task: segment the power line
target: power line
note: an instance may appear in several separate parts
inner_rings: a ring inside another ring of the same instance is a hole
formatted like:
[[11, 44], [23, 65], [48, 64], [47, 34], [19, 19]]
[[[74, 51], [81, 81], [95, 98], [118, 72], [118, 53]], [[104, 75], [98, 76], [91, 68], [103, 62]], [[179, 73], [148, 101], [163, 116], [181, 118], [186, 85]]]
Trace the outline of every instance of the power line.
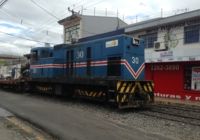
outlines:
[[[45, 8], [36, 3], [35, 1], [31, 0], [29, 0], [39, 7], [44, 10], [46, 10], [44, 11], [49, 13], [47, 14], [51, 14], [52, 17], [52, 14], [54, 18], [58, 19], [57, 17], [50, 12]], [[101, 0], [97, 2], [95, 4], [99, 3], [104, 1], [105, 0]], [[94, 3], [92, 4], [91, 4], [88, 6], [86, 7], [92, 6], [90, 5], [94, 5]], [[54, 16], [55, 16], [56, 17], [54, 17]], [[40, 25], [40, 27], [41, 27], [41, 26]]]
[[106, 0], [101, 0], [99, 1], [95, 2], [97, 3], [89, 4], [91, 5], [84, 7], [86, 8], [97, 5], [98, 4], [103, 2], [104, 1]]
[[[33, 0], [29, 0], [38, 7], [42, 9], [43, 10], [52, 17], [56, 19], [57, 20], [61, 20], [51, 12], [49, 11], [45, 8], [40, 5], [34, 1]], [[46, 25], [48, 25], [53, 23], [55, 22], [51, 20], [53, 19], [49, 19], [48, 21], [43, 24], [38, 26], [39, 27], [41, 28], [39, 29], [41, 30], [37, 31], [38, 33], [39, 31], [48, 30], [43, 27], [45, 26]], [[45, 29], [42, 29], [41, 27], [42, 27]], [[55, 23], [57, 23], [56, 21]], [[50, 22], [49, 23], [49, 21], [50, 21]]]
[[[24, 24], [24, 20], [22, 19], [20, 19], [20, 17], [20, 15], [18, 15], [15, 13], [11, 13], [8, 9], [4, 8], [3, 8], [1, 9], [0, 10], [1, 12], [9, 16], [11, 17], [9, 18], [13, 18], [16, 22], [17, 20], [17, 24], [19, 24], [19, 21], [23, 21]], [[32, 24], [27, 22], [26, 23], [26, 24], [32, 26]], [[18, 19], [17, 17], [18, 17], [19, 17]], [[21, 22], [20, 24], [22, 24]], [[4, 19], [5, 19], [5, 18], [4, 17]], [[11, 19], [11, 21], [12, 21], [12, 20]]]
[[84, 5], [78, 7], [81, 7], [81, 14], [83, 14], [83, 10], [87, 10], [87, 8], [89, 8], [98, 4], [106, 0], [99, 0], [101, 1], [97, 1], [93, 3], [86, 4], [85, 8]]
[[46, 43], [53, 44], [54, 46], [55, 43], [44, 42], [32, 39], [29, 39], [24, 37], [18, 36], [8, 33], [1, 31], [0, 32], [1, 33], [14, 37], [26, 40], [31, 41], [37, 42], [40, 43]]
[[[53, 17], [57, 19], [59, 18], [57, 17], [53, 14], [50, 12], [45, 8], [39, 5], [39, 4], [32, 0], [30, 0], [31, 2], [43, 10], [47, 13], [51, 15]], [[41, 28], [40, 30], [40, 31], [45, 30], [47, 29], [43, 29], [41, 27], [43, 26], [43, 27], [46, 25], [44, 24], [41, 26], [42, 25], [38, 26]], [[11, 15], [11, 17], [15, 17], [13, 18], [17, 19], [15, 16]], [[48, 22], [46, 24], [49, 24], [50, 19], [49, 21], [48, 19]], [[20, 22], [22, 20], [21, 18]], [[52, 20], [51, 24], [53, 22]], [[99, 3], [99, 2], [98, 1], [98, 3]], [[38, 32], [38, 31], [37, 30], [37, 32]]]
[[[11, 17], [11, 22], [13, 18], [14, 21], [15, 19], [15, 23], [16, 21], [18, 25], [19, 23], [19, 21], [23, 21], [23, 25], [24, 23], [25, 22], [25, 25], [29, 27], [29, 29], [25, 29], [25, 32], [30, 33], [28, 32], [32, 30], [33, 29], [37, 29], [33, 32], [37, 33], [44, 30], [49, 30], [43, 27], [45, 27], [43, 23], [43, 25], [39, 25], [35, 27], [31, 27], [34, 25], [31, 23], [26, 21], [26, 23], [23, 19], [16, 18], [21, 16], [18, 15], [9, 13], [8, 9], [4, 8], [5, 9], [0, 9], [0, 12], [2, 12], [10, 17]], [[51, 19], [55, 20], [52, 18], [51, 18]], [[57, 23], [56, 21], [55, 23]]]
[[0, 8], [5, 4], [8, 0], [2, 0], [0, 3]]
[[32, 0], [30, 0], [31, 2], [44, 11], [51, 16], [58, 20], [59, 20], [59, 18], [50, 12], [45, 8], [40, 5], [34, 1]]
[[[130, 21], [141, 19], [138, 21], [147, 21], [147, 19], [162, 18], [169, 17], [175, 15], [179, 15], [174, 13], [176, 11], [174, 10], [163, 11], [165, 10], [161, 9], [161, 11], [157, 11], [151, 12], [149, 11], [147, 16], [147, 14], [145, 15], [135, 14], [130, 16], [126, 16], [125, 19], [128, 20], [132, 20]], [[181, 10], [179, 11], [181, 15], [181, 13], [183, 13], [188, 12], [188, 11], [187, 7], [186, 9], [183, 9], [186, 11], [181, 11]], [[187, 9], [187, 11], [185, 10]], [[132, 18], [129, 18], [130, 17]]]
[[[74, 10], [78, 8], [79, 7], [83, 7], [84, 3], [88, 3], [87, 4], [90, 2], [85, 2], [82, 0], [81, 0], [76, 3], [72, 4], [69, 6], [67, 6], [71, 8], [72, 6], [72, 10]], [[67, 11], [69, 13], [67, 9], [63, 11], [61, 11], [62, 13]]]

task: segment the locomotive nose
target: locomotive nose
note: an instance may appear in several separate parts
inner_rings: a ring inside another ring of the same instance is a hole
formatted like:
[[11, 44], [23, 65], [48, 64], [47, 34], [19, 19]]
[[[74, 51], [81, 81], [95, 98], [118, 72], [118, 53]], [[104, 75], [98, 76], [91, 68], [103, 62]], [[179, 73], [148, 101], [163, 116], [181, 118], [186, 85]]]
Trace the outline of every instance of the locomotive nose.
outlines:
[[152, 85], [154, 85], [150, 82], [146, 81], [119, 81], [117, 85], [117, 101], [119, 108], [125, 108], [138, 107], [142, 106], [147, 105], [154, 102], [154, 97]]

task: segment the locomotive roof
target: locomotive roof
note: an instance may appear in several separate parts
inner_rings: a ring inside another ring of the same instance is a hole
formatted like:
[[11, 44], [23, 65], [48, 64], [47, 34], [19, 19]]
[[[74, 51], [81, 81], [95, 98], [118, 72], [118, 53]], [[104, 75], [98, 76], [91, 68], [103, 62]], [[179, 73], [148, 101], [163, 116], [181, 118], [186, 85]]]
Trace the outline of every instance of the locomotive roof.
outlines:
[[32, 48], [31, 51], [38, 50], [53, 50], [53, 47], [34, 47], [36, 48]]
[[90, 43], [98, 42], [99, 41], [112, 39], [122, 37], [126, 37], [124, 36], [129, 37], [133, 38], [130, 36], [125, 34], [121, 34], [119, 35], [118, 35], [106, 37], [95, 39], [93, 39], [81, 42], [78, 42], [74, 44], [59, 44], [54, 46], [54, 50], [57, 50], [65, 48], [71, 48], [80, 47], [77, 45], [82, 45]]
[[74, 44], [60, 44], [56, 45], [53, 47], [40, 47], [32, 48], [31, 51], [38, 50], [54, 50], [52, 49], [57, 50], [67, 48], [72, 48], [79, 47], [79, 45], [84, 45], [89, 43], [100, 42], [98, 41], [113, 39], [123, 37], [129, 37], [133, 38], [130, 36], [125, 34], [121, 34], [119, 35], [112, 36], [101, 38], [95, 39], [82, 42], [78, 42]]
[[72, 44], [72, 46], [81, 45], [82, 44], [86, 44], [94, 42], [98, 42], [99, 41], [112, 39], [122, 37], [129, 37], [133, 38], [130, 36], [125, 34], [122, 34], [118, 35], [112, 36], [101, 38], [96, 39], [83, 42], [79, 42], [75, 44]]

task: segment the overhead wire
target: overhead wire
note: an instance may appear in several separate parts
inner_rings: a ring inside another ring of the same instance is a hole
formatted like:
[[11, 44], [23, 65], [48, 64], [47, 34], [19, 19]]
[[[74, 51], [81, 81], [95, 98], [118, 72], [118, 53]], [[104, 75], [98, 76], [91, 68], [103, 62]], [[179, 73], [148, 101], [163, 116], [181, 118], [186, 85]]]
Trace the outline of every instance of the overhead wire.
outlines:
[[[59, 17], [54, 15], [53, 13], [48, 10], [47, 10], [46, 6], [44, 9], [44, 6], [42, 6], [34, 1], [32, 0], [31, 1], [32, 3], [36, 5], [36, 3], [38, 7], [41, 8], [43, 8], [41, 9], [46, 11], [44, 12], [46, 12], [55, 18], [53, 19], [50, 19], [49, 19], [42, 24], [37, 26], [37, 27], [41, 29], [36, 31], [36, 32], [45, 31], [43, 30], [48, 30], [48, 28], [51, 28], [49, 27], [47, 28], [47, 25], [51, 25], [50, 24], [52, 25], [52, 23], [55, 23], [53, 24], [58, 23], [53, 20], [56, 19], [56, 20], [60, 20], [60, 18]], [[43, 28], [45, 27], [46, 25], [46, 28]]]
[[33, 0], [30, 0], [31, 2], [44, 11], [49, 15], [58, 20], [60, 19], [45, 8], [41, 6], [41, 5], [37, 3]]
[[66, 11], [69, 13], [71, 12], [67, 11], [69, 10], [67, 9], [72, 7], [73, 10], [77, 9], [77, 7], [80, 8], [84, 6], [84, 5], [90, 3], [88, 2], [83, 1], [85, 0], [81, 0], [76, 3], [71, 4], [67, 7], [65, 8], [68, 8], [64, 10], [60, 12], [62, 12], [62, 13]]
[[94, 6], [103, 2], [104, 1], [106, 0], [101, 0], [99, 1], [98, 1], [95, 3], [89, 5], [84, 8], [87, 8], [93, 6]]
[[87, 8], [92, 7], [90, 6], [94, 6], [106, 0], [99, 0], [101, 1], [97, 1], [92, 3], [87, 2], [86, 4], [82, 4], [78, 6], [74, 7], [74, 9], [82, 8], [79, 10], [81, 10], [81, 14], [85, 13], [83, 12], [87, 10]]
[[8, 0], [2, 0], [0, 3], [0, 8], [5, 4]]
[[[40, 5], [39, 4], [32, 0], [30, 0], [31, 2], [43, 10], [47, 13], [52, 16], [56, 19], [58, 20], [58, 17], [53, 14], [45, 8]], [[42, 31], [47, 29], [45, 28], [44, 30], [43, 27], [46, 26], [45, 24], [49, 24], [48, 25], [52, 23], [54, 23], [54, 21], [50, 19], [51, 20], [46, 21], [48, 22], [44, 24], [42, 25], [40, 25], [37, 27], [41, 29], [36, 31], [37, 32]], [[15, 17], [14, 15], [13, 17]], [[56, 21], [55, 23], [57, 23]], [[101, 0], [101, 1], [102, 1], [103, 0]], [[10, 15], [11, 15], [11, 14], [10, 13]], [[52, 22], [49, 22], [50, 21]], [[30, 30], [31, 30], [31, 29], [30, 28]]]
[[[12, 21], [14, 18], [15, 23], [17, 21], [18, 24], [21, 24], [19, 22], [23, 19], [20, 19], [16, 18], [20, 16], [15, 14], [17, 13], [13, 14], [12, 14], [5, 8], [2, 9], [0, 9], [0, 12], [2, 12], [10, 17], [11, 17], [11, 21], [14, 22]], [[36, 33], [40, 30], [44, 30], [46, 29], [42, 29], [41, 26], [35, 27], [32, 26], [34, 25], [28, 22], [23, 20], [23, 24], [23, 25], [27, 26], [27, 24], [29, 28], [24, 30], [24, 32], [29, 32], [33, 29], [37, 29], [33, 32]], [[62, 35], [58, 33], [56, 33], [59, 35]], [[24, 24], [25, 21], [27, 23]]]
[[[58, 19], [58, 17], [53, 14], [51, 13], [53, 12], [48, 11], [48, 10], [37, 3], [35, 1], [31, 0], [30, 1], [36, 5], [50, 15], [52, 16], [50, 17], [55, 17], [53, 18]], [[94, 3], [87, 5], [89, 6], [85, 6], [87, 7], [85, 8], [90, 7], [99, 3], [103, 2], [105, 0], [101, 0], [97, 2], [94, 2]], [[87, 32], [92, 34], [96, 34], [97, 33], [93, 33], [89, 31], [85, 31], [84, 29], [84, 32]], [[37, 40], [36, 42], [38, 42]], [[53, 22], [53, 21], [52, 20], [52, 22]], [[40, 25], [40, 27], [41, 27], [41, 26]], [[44, 42], [43, 41], [43, 43], [44, 43]]]
[[[40, 25], [40, 27], [45, 26], [47, 24], [51, 24], [53, 21], [54, 23], [54, 21], [50, 19], [51, 20], [46, 21], [48, 22], [42, 25]], [[52, 13], [47, 10], [49, 14], [53, 15], [52, 14]], [[40, 4], [40, 9], [42, 7]], [[33, 0], [30, 1], [34, 2]], [[36, 5], [39, 6], [39, 4]], [[37, 3], [33, 3], [35, 4]], [[46, 9], [45, 7], [44, 9]], [[58, 18], [57, 17], [57, 19], [58, 19]]]
[[[32, 3], [44, 11], [49, 15], [54, 18], [58, 20], [59, 18], [52, 13], [48, 10], [34, 1], [32, 0], [30, 0]], [[10, 36], [22, 39], [36, 42], [41, 43], [47, 43], [45, 42], [44, 42], [36, 40], [23, 37], [14, 35], [9, 33], [3, 32], [2, 31], [0, 32]], [[89, 31], [85, 31], [85, 30], [83, 31], [91, 34], [95, 34], [97, 33], [93, 33]], [[16, 17], [14, 16], [10, 14], [11, 16], [12, 17]], [[52, 44], [54, 43], [49, 43]], [[40, 27], [41, 29], [41, 26]]]
[[[43, 27], [39, 25], [35, 27], [33, 27], [34, 25], [27, 21], [22, 19], [20, 19], [16, 18], [20, 16], [15, 14], [14, 15], [10, 13], [7, 9], [3, 8], [5, 9], [0, 9], [0, 12], [2, 12], [10, 17], [14, 19], [14, 21], [18, 23], [18, 24], [24, 25], [29, 27], [29, 29], [25, 30], [28, 32], [32, 30], [33, 28], [38, 30], [34, 31], [37, 32], [38, 32], [39, 29], [42, 30], [41, 28]], [[19, 23], [21, 21], [23, 21], [23, 23]]]
[[[130, 16], [133, 17], [129, 20], [135, 20], [138, 19], [136, 20], [143, 19], [147, 19], [162, 18], [167, 17], [175, 15], [178, 15], [174, 13], [174, 10], [169, 10], [165, 11], [163, 10], [159, 10], [161, 11], [148, 12], [149, 15], [140, 15], [140, 13], [132, 15]], [[127, 17], [131, 17], [129, 16], [125, 16], [125, 19], [130, 19]], [[185, 12], [180, 12], [180, 14], [183, 13]], [[144, 21], [146, 20], [141, 20]]]
[[[14, 15], [12, 12], [12, 14], [5, 8], [1, 8], [0, 11], [1, 13], [5, 14], [11, 18], [17, 21], [18, 22], [22, 19], [16, 18], [20, 16], [16, 15], [16, 12]], [[3, 19], [3, 18], [2, 17], [2, 19]]]
[[54, 44], [56, 43], [45, 42], [32, 39], [27, 38], [20, 36], [19, 36], [12, 34], [1, 31], [0, 32], [1, 33], [2, 33], [6, 35], [18, 38], [25, 40], [31, 41], [39, 43], [45, 43]]

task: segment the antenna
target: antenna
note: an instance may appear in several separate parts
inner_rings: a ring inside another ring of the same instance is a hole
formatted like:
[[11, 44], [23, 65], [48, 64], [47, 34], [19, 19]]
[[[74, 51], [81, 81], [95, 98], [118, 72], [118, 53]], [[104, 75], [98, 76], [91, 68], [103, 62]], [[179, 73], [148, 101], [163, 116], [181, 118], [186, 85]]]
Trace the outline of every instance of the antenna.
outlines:
[[69, 7], [68, 6], [68, 11], [72, 13], [72, 15], [76, 15], [74, 14], [78, 15], [80, 12], [81, 11], [76, 12], [72, 9]]
[[119, 28], [119, 13], [117, 8], [117, 25], [116, 30], [120, 29]]

